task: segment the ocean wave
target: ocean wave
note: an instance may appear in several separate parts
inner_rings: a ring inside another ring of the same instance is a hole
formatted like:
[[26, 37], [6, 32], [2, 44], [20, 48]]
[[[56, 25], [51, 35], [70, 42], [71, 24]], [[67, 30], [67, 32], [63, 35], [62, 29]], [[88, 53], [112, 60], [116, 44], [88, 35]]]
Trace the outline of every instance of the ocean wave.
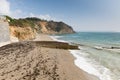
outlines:
[[67, 41], [61, 40], [57, 38], [61, 38], [63, 36], [50, 36], [53, 40], [61, 42], [66, 42], [70, 43]]
[[99, 46], [94, 46], [94, 48], [99, 50], [103, 50], [103, 47]]
[[113, 46], [111, 47], [112, 46], [106, 47], [98, 46], [94, 46], [93, 48], [98, 50], [102, 50], [110, 52], [114, 52], [120, 54], [120, 47]]
[[106, 68], [105, 66], [100, 64], [98, 61], [94, 60], [94, 58], [85, 57], [89, 55], [88, 53], [87, 55], [87, 52], [82, 52], [82, 49], [84, 51], [84, 49], [88, 49], [103, 50], [107, 50], [103, 47], [105, 46], [98, 45], [98, 46], [86, 44], [79, 44], [81, 43], [67, 41], [61, 40], [60, 39], [61, 36], [52, 36], [50, 37], [56, 41], [65, 42], [71, 43], [69, 44], [74, 44], [79, 46], [80, 50], [70, 50], [70, 53], [76, 58], [74, 62], [76, 66], [77, 66], [81, 69], [89, 73], [90, 74], [97, 76], [99, 78], [101, 79], [99, 80], [120, 80], [115, 78], [117, 77], [113, 77], [115, 76], [114, 73], [111, 72], [110, 69]]
[[107, 68], [106, 68], [103, 66], [94, 61], [92, 61], [89, 59], [83, 58], [85, 57], [81, 56], [86, 54], [80, 51], [70, 50], [71, 54], [76, 58], [74, 62], [75, 62], [75, 65], [79, 67], [81, 69], [82, 69], [90, 74], [97, 76], [99, 78], [101, 79], [99, 80], [112, 80], [110, 75], [113, 75], [111, 71]]

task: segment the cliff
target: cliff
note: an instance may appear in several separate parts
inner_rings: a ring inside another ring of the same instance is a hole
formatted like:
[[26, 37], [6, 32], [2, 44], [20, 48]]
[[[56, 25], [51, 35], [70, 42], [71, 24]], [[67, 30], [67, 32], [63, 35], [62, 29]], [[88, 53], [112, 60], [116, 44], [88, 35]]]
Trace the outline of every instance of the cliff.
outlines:
[[18, 38], [20, 40], [25, 40], [34, 39], [36, 35], [36, 33], [41, 34], [39, 33], [48, 34], [65, 34], [72, 33], [76, 32], [72, 29], [72, 27], [68, 25], [63, 22], [58, 22], [52, 21], [42, 20], [38, 18], [32, 17], [34, 18], [26, 18], [18, 19], [14, 19], [8, 16], [6, 16], [6, 17], [9, 22], [11, 35]]
[[68, 25], [62, 22], [46, 21], [40, 21], [41, 22], [38, 22], [39, 27], [40, 25], [40, 29], [41, 33], [50, 34], [63, 34], [70, 33], [74, 33], [74, 32], [72, 28], [73, 27], [71, 27]]
[[17, 37], [20, 41], [25, 40], [30, 40], [34, 39], [36, 35], [36, 31], [31, 29], [30, 27], [23, 27], [25, 28], [22, 27], [10, 26], [10, 33], [11, 31], [10, 35], [14, 37]]

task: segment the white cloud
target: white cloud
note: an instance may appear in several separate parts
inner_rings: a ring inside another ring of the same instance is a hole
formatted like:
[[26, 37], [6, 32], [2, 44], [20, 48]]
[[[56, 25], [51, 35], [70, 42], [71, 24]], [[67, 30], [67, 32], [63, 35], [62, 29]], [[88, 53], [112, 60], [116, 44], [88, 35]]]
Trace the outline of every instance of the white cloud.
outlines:
[[0, 14], [3, 15], [10, 15], [11, 11], [10, 13], [10, 3], [6, 0], [0, 0]]
[[38, 15], [31, 13], [30, 13], [29, 17], [37, 17], [41, 19], [48, 20], [54, 20], [56, 19], [52, 17], [48, 14], [44, 15]]
[[14, 18], [18, 18], [23, 17], [23, 13], [24, 14], [22, 10], [16, 9], [18, 10], [12, 11], [10, 16]]
[[56, 20], [56, 18], [52, 17], [48, 14], [37, 14], [31, 13], [27, 13], [19, 9], [17, 9], [13, 11], [10, 10], [11, 8], [10, 4], [11, 5], [10, 1], [6, 0], [0, 0], [0, 15], [8, 15], [14, 18], [18, 18], [16, 19], [20, 18], [33, 17], [37, 17], [41, 19], [48, 20]]

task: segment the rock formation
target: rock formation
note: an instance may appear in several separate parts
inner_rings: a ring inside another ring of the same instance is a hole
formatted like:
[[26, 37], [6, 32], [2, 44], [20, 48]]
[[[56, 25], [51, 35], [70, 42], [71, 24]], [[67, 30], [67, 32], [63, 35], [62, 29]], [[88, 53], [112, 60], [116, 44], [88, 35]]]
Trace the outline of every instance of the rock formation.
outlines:
[[37, 34], [41, 34], [39, 33], [46, 34], [65, 34], [72, 33], [76, 32], [72, 29], [72, 27], [62, 22], [49, 21], [38, 19], [40, 18], [34, 18], [36, 17], [32, 18], [16, 19], [12, 19], [11, 17], [7, 16], [6, 17], [8, 21], [9, 19], [10, 31], [12, 36], [16, 37], [20, 40], [27, 40], [34, 39], [36, 35]]
[[52, 34], [63, 34], [70, 33], [74, 33], [73, 29], [68, 25], [62, 22], [46, 21], [41, 21], [37, 24], [40, 25], [41, 31], [40, 29], [41, 33]]

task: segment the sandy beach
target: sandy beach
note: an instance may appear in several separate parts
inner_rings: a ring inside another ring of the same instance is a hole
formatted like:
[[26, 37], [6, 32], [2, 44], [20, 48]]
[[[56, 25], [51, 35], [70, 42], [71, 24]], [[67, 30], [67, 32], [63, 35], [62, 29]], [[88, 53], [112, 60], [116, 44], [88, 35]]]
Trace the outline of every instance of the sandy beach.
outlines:
[[[31, 42], [20, 42], [18, 43], [14, 43], [10, 45], [4, 46], [0, 48], [0, 80], [98, 80], [97, 77], [94, 76], [87, 73], [80, 69], [76, 66], [75, 67], [74, 60], [75, 58], [72, 56], [68, 50], [52, 48], [48, 48], [40, 46], [37, 45]], [[40, 35], [34, 40], [37, 41], [54, 41], [47, 35]]]

